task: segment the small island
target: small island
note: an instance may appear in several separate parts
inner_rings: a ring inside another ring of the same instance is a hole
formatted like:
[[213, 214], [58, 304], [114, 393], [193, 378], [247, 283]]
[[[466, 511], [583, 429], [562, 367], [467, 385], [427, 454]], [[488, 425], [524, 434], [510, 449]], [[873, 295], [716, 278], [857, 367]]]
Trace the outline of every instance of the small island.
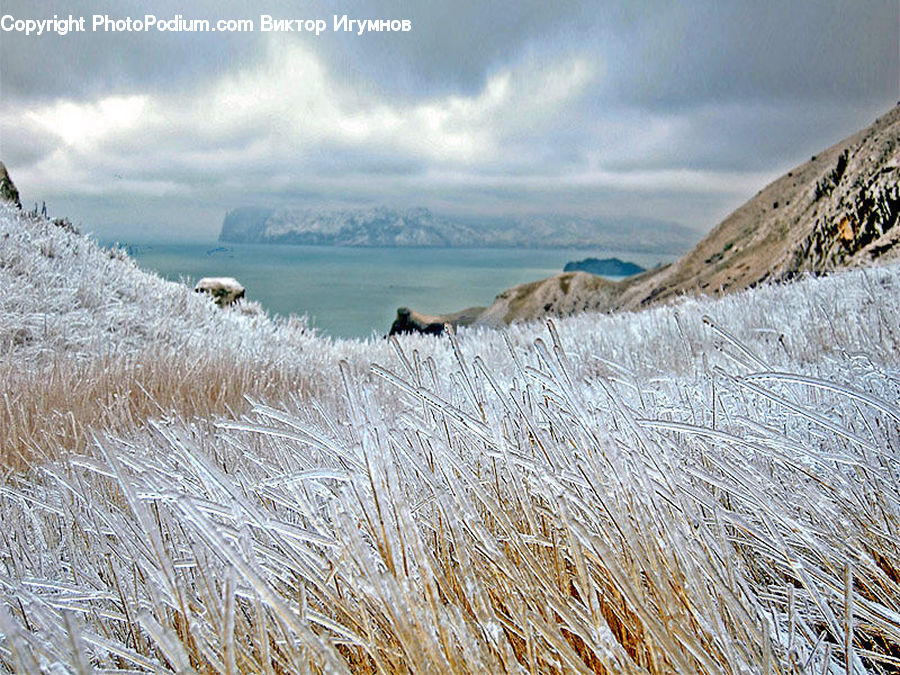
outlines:
[[645, 271], [645, 268], [631, 262], [623, 261], [615, 257], [611, 258], [599, 259], [591, 257], [580, 261], [568, 262], [564, 268], [563, 272], [581, 271], [596, 275], [622, 277], [631, 276]]

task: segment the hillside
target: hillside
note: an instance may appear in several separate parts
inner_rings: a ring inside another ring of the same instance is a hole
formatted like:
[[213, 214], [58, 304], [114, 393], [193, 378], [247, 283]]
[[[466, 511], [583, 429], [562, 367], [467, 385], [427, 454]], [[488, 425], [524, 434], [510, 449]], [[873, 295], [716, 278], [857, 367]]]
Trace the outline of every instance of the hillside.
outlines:
[[[60, 451], [83, 450], [90, 441], [93, 428], [121, 434], [131, 432], [151, 415], [201, 416], [235, 414], [246, 408], [245, 395], [274, 399], [318, 387], [306, 362], [309, 344], [318, 342], [302, 318], [271, 320], [256, 303], [243, 303], [233, 311], [220, 311], [208, 297], [139, 268], [123, 249], [105, 249], [76, 231], [67, 221], [34, 217], [11, 204], [0, 201], [0, 348], [0, 451], [0, 467], [17, 466], [30, 455], [56, 456]], [[283, 356], [291, 352], [290, 363]]]
[[900, 226], [900, 105], [866, 129], [824, 151], [770, 184], [716, 227], [688, 253], [673, 264], [616, 283], [569, 273], [508, 289], [499, 295], [478, 319], [478, 323], [494, 325], [549, 316], [563, 316], [583, 310], [603, 311], [630, 310], [665, 302], [684, 294], [719, 295], [757, 285], [763, 281], [781, 282], [805, 273], [820, 274], [841, 268], [850, 268], [900, 259]]
[[218, 240], [230, 243], [265, 243], [371, 247], [416, 246], [422, 247], [541, 248], [589, 247], [670, 254], [687, 250], [694, 239], [694, 232], [678, 224], [659, 221], [621, 219], [614, 222], [558, 215], [509, 217], [450, 217], [435, 214], [425, 208], [401, 210], [380, 207], [365, 209], [269, 209], [244, 207], [228, 211]]
[[[254, 308], [224, 312], [186, 287], [144, 272], [122, 251], [101, 248], [73, 229], [0, 204], [0, 379], [4, 384], [0, 440], [7, 472], [1, 484], [0, 667], [11, 672], [122, 670], [142, 672], [300, 672], [307, 666], [330, 672], [408, 671], [543, 672], [699, 673], [785, 671], [798, 662], [815, 671], [894, 672], [900, 650], [900, 550], [890, 533], [900, 529], [899, 437], [900, 265], [863, 269], [736, 293], [716, 300], [691, 298], [636, 314], [582, 314], [547, 325], [520, 323], [505, 330], [465, 329], [450, 340], [408, 335], [398, 340], [334, 341], [317, 338], [301, 321], [274, 322]], [[604, 290], [581, 285], [592, 275], [572, 274], [560, 286], [570, 297]]]

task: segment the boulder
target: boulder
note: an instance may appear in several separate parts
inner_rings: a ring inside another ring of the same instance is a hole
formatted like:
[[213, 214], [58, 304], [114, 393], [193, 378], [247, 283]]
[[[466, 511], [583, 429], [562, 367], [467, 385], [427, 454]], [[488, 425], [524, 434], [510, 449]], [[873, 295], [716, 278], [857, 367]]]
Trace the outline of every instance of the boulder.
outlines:
[[0, 200], [9, 202], [13, 204], [21, 210], [21, 205], [19, 193], [15, 185], [9, 175], [4, 163], [0, 160]]
[[220, 307], [228, 306], [245, 297], [245, 289], [237, 280], [231, 277], [206, 277], [199, 280], [195, 286], [194, 291], [200, 293], [209, 293]]
[[438, 335], [442, 334], [445, 328], [443, 317], [422, 314], [406, 307], [402, 307], [397, 309], [397, 317], [390, 328], [389, 335], [394, 335], [408, 333], [421, 333], [425, 334]]

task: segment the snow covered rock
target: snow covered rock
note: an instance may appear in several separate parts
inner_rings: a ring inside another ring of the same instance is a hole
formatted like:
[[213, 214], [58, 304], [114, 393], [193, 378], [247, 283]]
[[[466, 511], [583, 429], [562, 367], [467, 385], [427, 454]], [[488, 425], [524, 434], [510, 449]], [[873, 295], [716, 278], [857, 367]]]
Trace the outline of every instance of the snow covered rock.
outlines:
[[202, 293], [207, 293], [211, 295], [219, 306], [228, 306], [245, 297], [245, 289], [234, 277], [206, 277], [199, 280], [194, 289], [195, 292]]

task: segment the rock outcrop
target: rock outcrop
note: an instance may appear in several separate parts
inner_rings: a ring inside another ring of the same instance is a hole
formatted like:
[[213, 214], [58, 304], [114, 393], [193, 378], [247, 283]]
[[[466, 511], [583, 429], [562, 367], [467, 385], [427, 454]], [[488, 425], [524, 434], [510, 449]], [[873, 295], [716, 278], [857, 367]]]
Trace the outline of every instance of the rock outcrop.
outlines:
[[8, 172], [4, 163], [0, 160], [0, 200], [12, 203], [21, 210], [21, 203], [19, 193]]
[[786, 281], [800, 274], [823, 274], [839, 268], [862, 266], [900, 259], [900, 104], [868, 128], [835, 145], [771, 183], [722, 222], [681, 259], [665, 267], [653, 269], [615, 283], [594, 277], [589, 281], [566, 273], [506, 290], [472, 323], [493, 325], [589, 310], [602, 311], [631, 310], [665, 302], [686, 294], [720, 295], [766, 282]]
[[394, 335], [410, 333], [419, 333], [435, 335], [441, 335], [447, 325], [453, 326], [470, 325], [484, 312], [485, 307], [471, 307], [454, 313], [442, 315], [430, 315], [421, 313], [406, 307], [400, 307], [397, 311], [397, 316], [390, 329], [389, 335]]
[[445, 324], [441, 317], [422, 314], [406, 307], [402, 307], [397, 309], [397, 317], [390, 328], [389, 335], [394, 335], [410, 333], [421, 333], [426, 334], [439, 335], [443, 333], [445, 329]]
[[226, 213], [219, 238], [220, 242], [375, 247], [414, 247], [561, 248], [588, 247], [596, 249], [618, 250], [625, 248], [650, 252], [687, 251], [695, 237], [693, 231], [679, 224], [643, 219], [601, 220], [559, 215], [530, 215], [503, 217], [443, 216], [424, 208], [398, 209], [376, 207], [364, 209], [293, 208], [284, 209], [238, 208]]

